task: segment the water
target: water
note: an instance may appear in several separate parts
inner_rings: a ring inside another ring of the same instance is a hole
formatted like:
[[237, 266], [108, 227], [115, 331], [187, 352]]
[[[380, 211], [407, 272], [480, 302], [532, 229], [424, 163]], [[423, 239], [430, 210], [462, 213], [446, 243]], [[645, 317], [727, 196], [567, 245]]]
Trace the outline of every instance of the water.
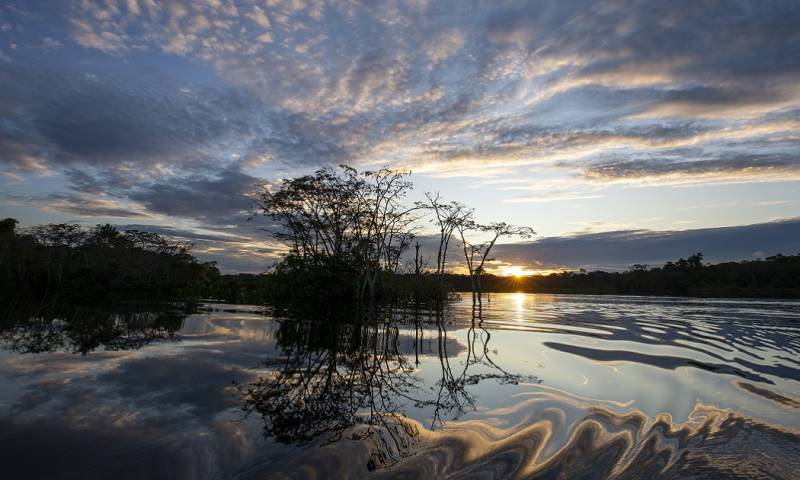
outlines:
[[353, 313], [288, 315], [255, 306], [209, 305], [189, 316], [173, 310], [17, 309], [0, 323], [0, 457], [7, 478], [800, 478], [800, 302], [779, 301], [675, 299], [514, 294], [499, 294], [476, 311], [464, 300], [440, 312], [396, 311], [379, 313], [371, 322]]

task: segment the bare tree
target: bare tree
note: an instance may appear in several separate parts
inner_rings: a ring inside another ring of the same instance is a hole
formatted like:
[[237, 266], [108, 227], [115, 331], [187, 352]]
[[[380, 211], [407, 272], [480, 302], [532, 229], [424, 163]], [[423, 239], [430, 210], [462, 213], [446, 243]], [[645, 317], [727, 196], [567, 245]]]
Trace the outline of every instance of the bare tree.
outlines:
[[436, 274], [441, 284], [443, 276], [446, 271], [447, 253], [452, 235], [462, 224], [472, 223], [473, 210], [457, 202], [443, 202], [439, 192], [431, 193], [425, 192], [426, 202], [418, 202], [418, 206], [429, 210], [433, 212], [433, 222], [437, 227], [439, 231], [438, 246], [436, 260]]
[[[478, 224], [472, 221], [457, 223], [457, 228], [461, 238], [464, 255], [472, 286], [473, 301], [476, 297], [480, 304], [482, 291], [481, 276], [485, 271], [486, 262], [493, 260], [490, 255], [492, 249], [500, 238], [504, 236], [518, 236], [524, 238], [531, 238], [535, 233], [530, 227], [516, 226], [503, 222], [497, 222], [486, 225]], [[489, 234], [489, 238], [481, 243], [469, 243], [465, 234], [470, 231], [476, 231], [482, 233]]]

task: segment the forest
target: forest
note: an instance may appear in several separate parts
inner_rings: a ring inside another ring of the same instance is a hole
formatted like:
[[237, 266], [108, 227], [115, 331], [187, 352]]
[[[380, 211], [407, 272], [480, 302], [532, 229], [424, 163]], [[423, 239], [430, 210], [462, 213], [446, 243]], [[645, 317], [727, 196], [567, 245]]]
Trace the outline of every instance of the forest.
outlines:
[[17, 220], [9, 218], [0, 221], [0, 285], [4, 286], [2, 294], [5, 301], [35, 301], [96, 302], [133, 298], [170, 300], [198, 297], [208, 292], [219, 280], [219, 271], [213, 263], [199, 261], [190, 253], [191, 245], [168, 239], [158, 234], [134, 230], [120, 231], [109, 224], [86, 227], [76, 224], [51, 224], [36, 226], [24, 231], [17, 231]]
[[[569, 271], [547, 275], [534, 275], [522, 277], [502, 277], [489, 275], [483, 280], [485, 291], [576, 294], [633, 295], [712, 297], [800, 298], [800, 255], [774, 255], [763, 259], [713, 264], [703, 262], [703, 253], [697, 253], [685, 259], [667, 262], [663, 266], [650, 268], [644, 265], [635, 265], [623, 272], [585, 271]], [[468, 282], [456, 275], [449, 279], [456, 289], [467, 288]]]

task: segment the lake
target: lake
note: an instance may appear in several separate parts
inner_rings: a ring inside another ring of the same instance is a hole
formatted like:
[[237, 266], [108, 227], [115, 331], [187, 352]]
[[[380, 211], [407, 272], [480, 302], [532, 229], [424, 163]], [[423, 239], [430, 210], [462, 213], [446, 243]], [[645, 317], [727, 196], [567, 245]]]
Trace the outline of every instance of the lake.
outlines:
[[625, 478], [800, 478], [800, 302], [516, 294], [493, 294], [477, 309], [468, 297], [441, 310], [392, 309], [374, 313], [339, 311], [296, 313], [255, 306], [207, 304], [194, 313], [132, 306], [116, 309], [18, 307], [3, 317], [0, 335], [0, 454], [5, 478]]

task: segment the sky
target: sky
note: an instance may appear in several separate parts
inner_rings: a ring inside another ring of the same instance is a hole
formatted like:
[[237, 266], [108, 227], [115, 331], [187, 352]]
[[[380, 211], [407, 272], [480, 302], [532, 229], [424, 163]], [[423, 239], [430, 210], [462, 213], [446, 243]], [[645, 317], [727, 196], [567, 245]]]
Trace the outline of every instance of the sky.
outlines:
[[106, 223], [160, 232], [195, 243], [197, 257], [217, 261], [225, 272], [259, 272], [277, 259], [281, 248], [263, 230], [264, 218], [247, 221], [254, 205], [248, 195], [265, 184], [335, 164], [411, 169], [415, 188], [410, 201], [431, 190], [474, 207], [479, 221], [505, 221], [535, 228], [535, 241], [500, 245], [495, 268], [535, 271], [581, 268], [621, 269], [634, 263], [656, 264], [701, 251], [713, 262], [800, 252], [800, 4], [797, 0], [653, 1], [304, 1], [196, 0], [0, 1], [0, 216], [19, 218], [23, 227], [46, 222]]

